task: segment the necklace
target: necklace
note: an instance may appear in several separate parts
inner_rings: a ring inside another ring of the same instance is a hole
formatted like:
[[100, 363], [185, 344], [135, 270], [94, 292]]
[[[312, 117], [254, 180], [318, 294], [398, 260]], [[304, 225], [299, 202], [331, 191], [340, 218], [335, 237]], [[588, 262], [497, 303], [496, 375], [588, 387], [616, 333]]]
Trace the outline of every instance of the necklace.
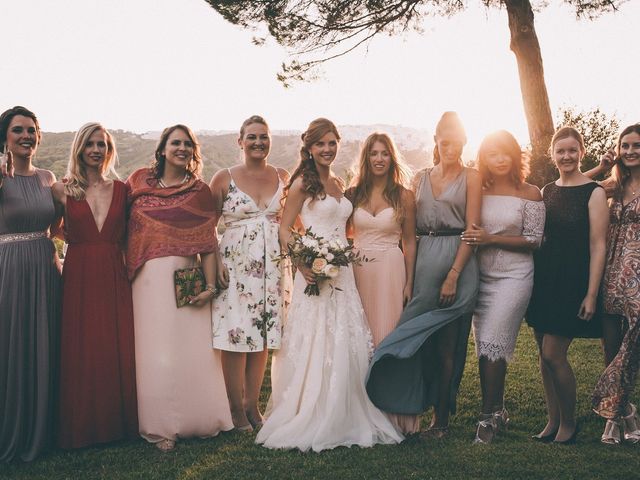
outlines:
[[170, 185], [166, 185], [162, 179], [163, 178], [158, 179], [158, 185], [162, 188], [174, 187], [185, 183], [189, 180], [190, 176], [188, 172], [186, 172], [184, 177], [179, 183]]
[[640, 187], [636, 186], [635, 187], [630, 183], [632, 182], [628, 182], [628, 186], [631, 191], [632, 196], [634, 197], [638, 194], [640, 194]]

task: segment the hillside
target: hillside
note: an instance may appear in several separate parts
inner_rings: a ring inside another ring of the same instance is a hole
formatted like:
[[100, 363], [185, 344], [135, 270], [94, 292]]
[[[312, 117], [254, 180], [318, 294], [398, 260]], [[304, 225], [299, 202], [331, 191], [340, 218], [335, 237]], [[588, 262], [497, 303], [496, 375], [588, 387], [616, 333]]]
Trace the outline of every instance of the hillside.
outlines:
[[[347, 176], [347, 171], [357, 159], [361, 141], [372, 131], [387, 131], [394, 136], [407, 163], [415, 170], [422, 168], [431, 162], [431, 144], [426, 132], [402, 127], [378, 125], [374, 126], [350, 126], [340, 127], [343, 138], [334, 169], [340, 175]], [[115, 138], [120, 161], [117, 170], [121, 178], [126, 178], [132, 171], [151, 162], [154, 152], [159, 132], [150, 132], [143, 134], [115, 130], [111, 132]], [[208, 181], [217, 170], [231, 166], [241, 161], [241, 152], [237, 144], [237, 133], [206, 131], [198, 134], [204, 160], [204, 178]], [[74, 136], [74, 132], [65, 132], [57, 133], [43, 132], [43, 139], [35, 162], [37, 166], [52, 170], [58, 178], [65, 174], [71, 144]], [[297, 162], [300, 140], [299, 133], [288, 131], [274, 131], [270, 156], [270, 163], [291, 170]]]

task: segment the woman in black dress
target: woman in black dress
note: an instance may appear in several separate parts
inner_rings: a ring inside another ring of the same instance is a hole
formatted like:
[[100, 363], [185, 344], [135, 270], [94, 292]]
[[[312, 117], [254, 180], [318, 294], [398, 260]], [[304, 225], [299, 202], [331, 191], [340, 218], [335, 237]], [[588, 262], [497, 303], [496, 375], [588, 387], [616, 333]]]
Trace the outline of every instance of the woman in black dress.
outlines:
[[543, 246], [536, 256], [533, 294], [527, 317], [528, 324], [534, 328], [540, 354], [540, 367], [548, 413], [547, 426], [533, 438], [543, 441], [562, 443], [574, 443], [577, 434], [575, 419], [576, 387], [575, 376], [567, 358], [568, 349], [574, 337], [599, 338], [601, 326], [596, 315], [597, 296], [604, 267], [608, 221], [608, 211], [604, 189], [580, 172], [580, 163], [586, 151], [581, 134], [571, 127], [562, 127], [554, 135], [551, 146], [551, 155], [561, 177], [543, 188], [546, 216]]

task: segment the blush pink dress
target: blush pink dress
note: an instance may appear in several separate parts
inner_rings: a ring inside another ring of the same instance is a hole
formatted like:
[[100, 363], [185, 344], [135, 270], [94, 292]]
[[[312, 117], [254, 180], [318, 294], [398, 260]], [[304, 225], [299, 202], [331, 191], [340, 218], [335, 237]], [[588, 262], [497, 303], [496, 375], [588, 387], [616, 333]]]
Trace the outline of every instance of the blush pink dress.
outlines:
[[[403, 308], [403, 292], [406, 281], [406, 273], [403, 254], [399, 246], [401, 235], [401, 226], [395, 217], [394, 208], [388, 207], [374, 216], [362, 208], [356, 208], [353, 216], [354, 236], [354, 245], [366, 257], [374, 260], [354, 266], [354, 273], [357, 287], [369, 326], [371, 330], [375, 348], [394, 329], [400, 318]], [[419, 417], [414, 415], [387, 414], [393, 424], [405, 434], [416, 433], [419, 429]]]

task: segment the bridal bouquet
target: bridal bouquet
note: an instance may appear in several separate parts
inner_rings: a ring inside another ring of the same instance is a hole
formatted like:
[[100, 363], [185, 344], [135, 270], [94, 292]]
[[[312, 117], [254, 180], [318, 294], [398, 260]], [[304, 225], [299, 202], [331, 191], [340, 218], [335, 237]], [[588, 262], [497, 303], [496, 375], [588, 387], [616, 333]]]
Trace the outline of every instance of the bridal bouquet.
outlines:
[[[334, 239], [328, 240], [313, 233], [310, 227], [302, 234], [292, 229], [292, 240], [288, 246], [288, 251], [276, 257], [275, 261], [280, 262], [288, 258], [296, 265], [303, 265], [311, 269], [315, 275], [318, 282], [325, 279], [331, 279], [337, 277], [340, 267], [370, 261], [369, 259], [356, 252], [352, 244], [345, 245], [340, 239]], [[303, 292], [309, 296], [319, 296], [319, 284], [308, 284]], [[341, 288], [333, 287], [337, 290]]]

